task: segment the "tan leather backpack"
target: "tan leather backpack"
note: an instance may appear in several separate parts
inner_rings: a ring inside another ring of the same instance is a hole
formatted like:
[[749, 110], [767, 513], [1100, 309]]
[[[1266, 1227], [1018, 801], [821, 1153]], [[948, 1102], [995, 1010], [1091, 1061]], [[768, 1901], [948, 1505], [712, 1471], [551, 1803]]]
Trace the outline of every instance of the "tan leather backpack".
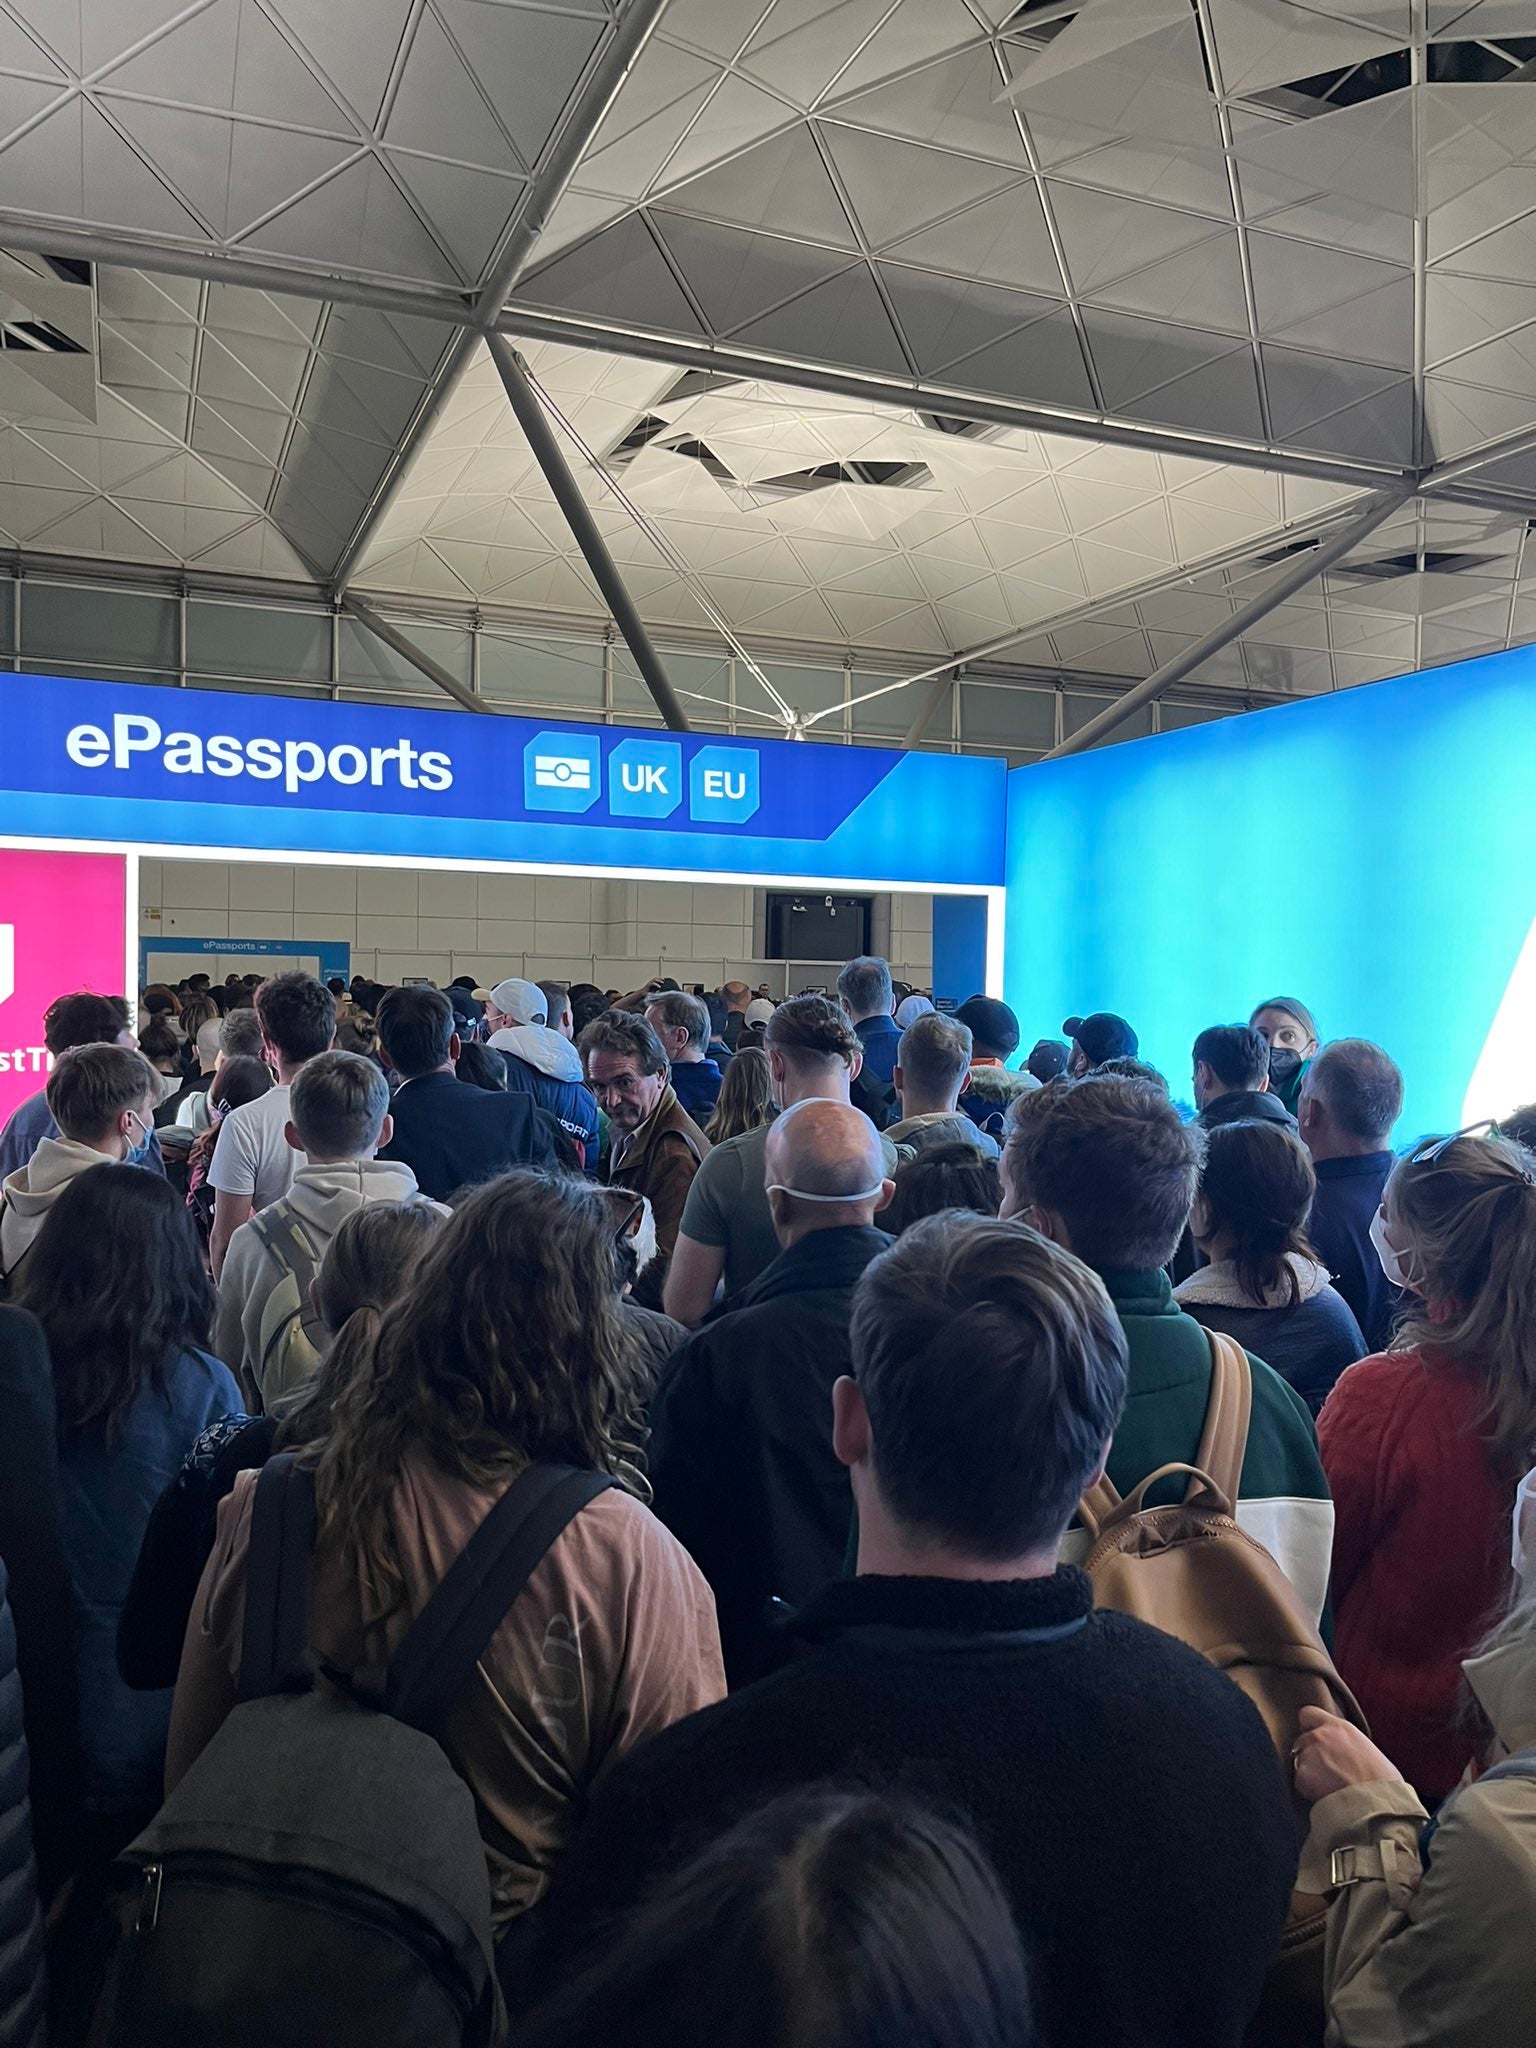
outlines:
[[[1185, 1642], [1237, 1683], [1265, 1719], [1289, 1780], [1302, 1706], [1319, 1706], [1365, 1728], [1363, 1716], [1296, 1592], [1271, 1554], [1238, 1526], [1235, 1515], [1252, 1411], [1252, 1376], [1246, 1353], [1233, 1339], [1209, 1332], [1213, 1365], [1209, 1403], [1195, 1465], [1169, 1463], [1152, 1472], [1124, 1499], [1105, 1478], [1083, 1497], [1078, 1514], [1092, 1541], [1082, 1567], [1093, 1581], [1095, 1605], [1133, 1616]], [[1315, 1894], [1294, 1893], [1277, 1966], [1249, 2043], [1322, 2040], [1321, 1966], [1327, 1903]], [[1149, 1492], [1163, 1479], [1182, 1473], [1189, 1477], [1183, 1501], [1153, 1509], [1143, 1505]], [[1297, 1801], [1298, 1837], [1305, 1839], [1309, 1812]]]

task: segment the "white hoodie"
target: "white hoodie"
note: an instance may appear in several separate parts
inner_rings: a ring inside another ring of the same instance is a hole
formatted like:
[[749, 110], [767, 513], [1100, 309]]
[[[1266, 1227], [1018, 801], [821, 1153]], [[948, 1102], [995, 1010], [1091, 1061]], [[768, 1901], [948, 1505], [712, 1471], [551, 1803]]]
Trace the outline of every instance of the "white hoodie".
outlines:
[[[345, 1218], [366, 1203], [409, 1200], [419, 1194], [413, 1171], [403, 1163], [368, 1159], [327, 1163], [307, 1163], [298, 1169], [287, 1195], [262, 1213], [270, 1218], [290, 1214], [300, 1224], [319, 1261]], [[254, 1376], [259, 1363], [262, 1315], [268, 1298], [287, 1272], [262, 1242], [250, 1221], [234, 1231], [220, 1278], [214, 1351], [237, 1374], [248, 1397], [260, 1398], [262, 1391]]]
[[27, 1164], [8, 1175], [0, 1186], [0, 1270], [10, 1277], [35, 1241], [55, 1201], [74, 1178], [96, 1166], [115, 1163], [110, 1157], [84, 1143], [61, 1137], [42, 1138]]
[[561, 1082], [584, 1083], [582, 1063], [574, 1045], [560, 1034], [543, 1025], [528, 1024], [498, 1029], [488, 1041], [490, 1048], [518, 1057], [539, 1073]]

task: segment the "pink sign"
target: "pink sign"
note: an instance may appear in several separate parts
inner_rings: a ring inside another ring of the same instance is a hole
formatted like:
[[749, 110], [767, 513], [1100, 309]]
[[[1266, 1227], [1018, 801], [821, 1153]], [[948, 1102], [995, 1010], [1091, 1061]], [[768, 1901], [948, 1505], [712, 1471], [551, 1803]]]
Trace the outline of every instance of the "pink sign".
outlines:
[[43, 1013], [58, 995], [79, 989], [123, 995], [126, 949], [126, 858], [118, 855], [0, 849], [0, 1125], [19, 1103], [45, 1086], [50, 1063], [43, 1039]]

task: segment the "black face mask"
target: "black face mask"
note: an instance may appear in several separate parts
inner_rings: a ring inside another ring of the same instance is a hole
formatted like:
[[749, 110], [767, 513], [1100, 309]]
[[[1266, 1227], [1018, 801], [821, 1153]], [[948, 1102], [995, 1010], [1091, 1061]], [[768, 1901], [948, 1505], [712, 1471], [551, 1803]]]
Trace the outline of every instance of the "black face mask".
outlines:
[[1271, 1048], [1269, 1064], [1271, 1082], [1281, 1087], [1288, 1086], [1296, 1077], [1304, 1063], [1301, 1053], [1293, 1049], [1276, 1046]]

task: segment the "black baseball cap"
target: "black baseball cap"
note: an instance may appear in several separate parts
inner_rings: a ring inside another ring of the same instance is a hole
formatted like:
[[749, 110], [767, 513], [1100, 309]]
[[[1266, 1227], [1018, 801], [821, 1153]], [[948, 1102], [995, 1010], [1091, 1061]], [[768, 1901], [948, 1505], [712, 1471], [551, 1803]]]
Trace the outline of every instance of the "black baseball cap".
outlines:
[[1005, 1060], [1017, 1050], [1020, 1034], [1017, 1018], [1010, 1006], [1001, 1000], [980, 995], [973, 995], [953, 1012], [955, 1019], [971, 1030], [975, 1047], [985, 1046]]
[[1085, 1017], [1076, 1017], [1065, 1020], [1062, 1030], [1075, 1043], [1094, 1067], [1112, 1058], [1138, 1056], [1139, 1041], [1136, 1033], [1125, 1019], [1113, 1013], [1093, 1013]]

